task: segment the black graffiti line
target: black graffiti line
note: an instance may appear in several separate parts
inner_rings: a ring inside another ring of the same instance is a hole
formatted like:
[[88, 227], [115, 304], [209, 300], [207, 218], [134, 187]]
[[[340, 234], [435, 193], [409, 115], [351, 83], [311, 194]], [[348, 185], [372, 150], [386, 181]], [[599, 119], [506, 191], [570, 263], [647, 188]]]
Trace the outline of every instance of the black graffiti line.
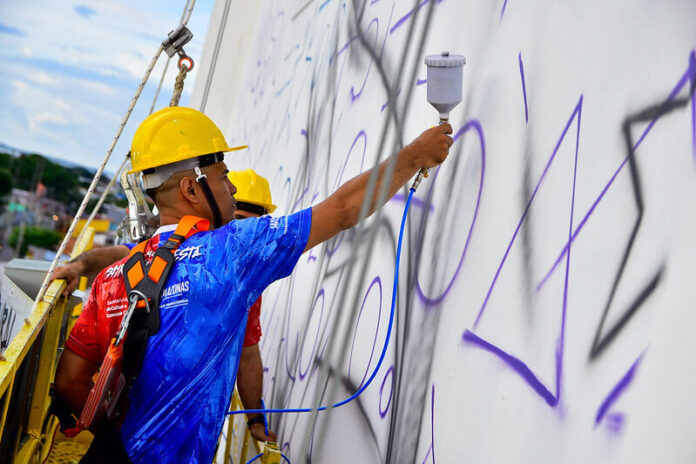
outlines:
[[644, 216], [645, 210], [642, 187], [638, 165], [635, 155], [636, 150], [633, 140], [631, 130], [632, 126], [639, 123], [655, 121], [664, 116], [688, 105], [694, 92], [696, 77], [696, 72], [692, 69], [690, 92], [689, 96], [681, 99], [665, 101], [648, 107], [626, 118], [622, 125], [622, 131], [628, 154], [628, 160], [635, 203], [637, 210], [637, 216], [626, 244], [625, 249], [603, 312], [592, 343], [589, 356], [590, 360], [594, 360], [612, 343], [642, 305], [656, 289], [660, 283], [665, 267], [663, 263], [649, 281], [638, 293], [629, 306], [622, 314], [617, 322], [603, 335], [605, 322], [625, 270]]

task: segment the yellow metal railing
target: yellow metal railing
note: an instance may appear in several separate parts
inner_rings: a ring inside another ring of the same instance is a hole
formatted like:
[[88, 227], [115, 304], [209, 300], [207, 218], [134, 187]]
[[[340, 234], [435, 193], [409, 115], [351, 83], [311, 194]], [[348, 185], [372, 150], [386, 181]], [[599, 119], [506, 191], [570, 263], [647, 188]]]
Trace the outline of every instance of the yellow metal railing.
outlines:
[[[64, 280], [55, 280], [48, 288], [42, 300], [24, 321], [22, 327], [10, 343], [0, 358], [0, 462], [26, 463], [33, 462], [43, 462], [50, 450], [53, 435], [58, 425], [54, 417], [47, 417], [50, 403], [49, 392], [59, 358], [58, 354], [68, 332], [81, 308], [77, 308], [72, 314], [66, 314], [66, 299], [61, 296], [66, 284]], [[91, 248], [95, 230], [89, 227], [79, 243], [75, 244], [72, 255], [74, 257]]]

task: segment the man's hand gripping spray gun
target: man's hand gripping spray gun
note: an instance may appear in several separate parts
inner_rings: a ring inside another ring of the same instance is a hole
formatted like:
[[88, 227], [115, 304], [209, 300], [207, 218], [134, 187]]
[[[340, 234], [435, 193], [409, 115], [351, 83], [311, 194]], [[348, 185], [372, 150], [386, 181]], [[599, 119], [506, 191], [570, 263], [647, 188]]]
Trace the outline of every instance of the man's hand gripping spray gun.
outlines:
[[[462, 101], [463, 73], [463, 66], [466, 62], [465, 57], [461, 55], [451, 55], [445, 50], [440, 55], [428, 55], [424, 61], [427, 67], [427, 100], [439, 113], [439, 124], [448, 123], [450, 111]], [[415, 191], [424, 177], [428, 177], [428, 168], [421, 168], [411, 188]]]

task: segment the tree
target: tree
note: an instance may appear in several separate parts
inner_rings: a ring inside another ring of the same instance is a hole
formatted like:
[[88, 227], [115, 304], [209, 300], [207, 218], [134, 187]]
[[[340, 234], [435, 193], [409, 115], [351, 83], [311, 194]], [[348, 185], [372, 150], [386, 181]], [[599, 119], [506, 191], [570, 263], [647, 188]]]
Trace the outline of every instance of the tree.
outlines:
[[11, 173], [8, 169], [0, 167], [0, 198], [1, 198], [11, 193], [14, 186], [14, 181], [13, 177]]
[[[53, 249], [60, 243], [62, 237], [60, 233], [54, 230], [47, 229], [36, 227], [27, 227], [25, 230], [21, 246], [19, 252], [19, 257], [25, 257], [29, 245], [37, 246], [42, 248]], [[20, 233], [19, 227], [14, 228], [10, 236], [9, 243], [10, 247], [15, 247]]]

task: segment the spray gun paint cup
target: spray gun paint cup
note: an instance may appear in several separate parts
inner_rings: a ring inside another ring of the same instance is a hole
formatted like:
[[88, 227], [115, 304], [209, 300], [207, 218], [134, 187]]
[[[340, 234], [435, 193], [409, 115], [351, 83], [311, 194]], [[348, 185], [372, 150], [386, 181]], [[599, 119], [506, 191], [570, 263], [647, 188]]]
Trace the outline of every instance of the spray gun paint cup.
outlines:
[[463, 66], [466, 62], [464, 56], [460, 55], [451, 55], [446, 50], [438, 55], [430, 55], [425, 58], [425, 63], [427, 66], [427, 100], [439, 113], [441, 121], [447, 121], [451, 110], [459, 104], [462, 100], [463, 76]]
[[[450, 111], [462, 101], [463, 73], [463, 66], [466, 62], [463, 55], [451, 55], [446, 50], [440, 54], [427, 56], [424, 61], [427, 66], [427, 100], [439, 113], [440, 123], [448, 122]], [[411, 188], [416, 190], [423, 178], [428, 176], [428, 169], [421, 168]]]

